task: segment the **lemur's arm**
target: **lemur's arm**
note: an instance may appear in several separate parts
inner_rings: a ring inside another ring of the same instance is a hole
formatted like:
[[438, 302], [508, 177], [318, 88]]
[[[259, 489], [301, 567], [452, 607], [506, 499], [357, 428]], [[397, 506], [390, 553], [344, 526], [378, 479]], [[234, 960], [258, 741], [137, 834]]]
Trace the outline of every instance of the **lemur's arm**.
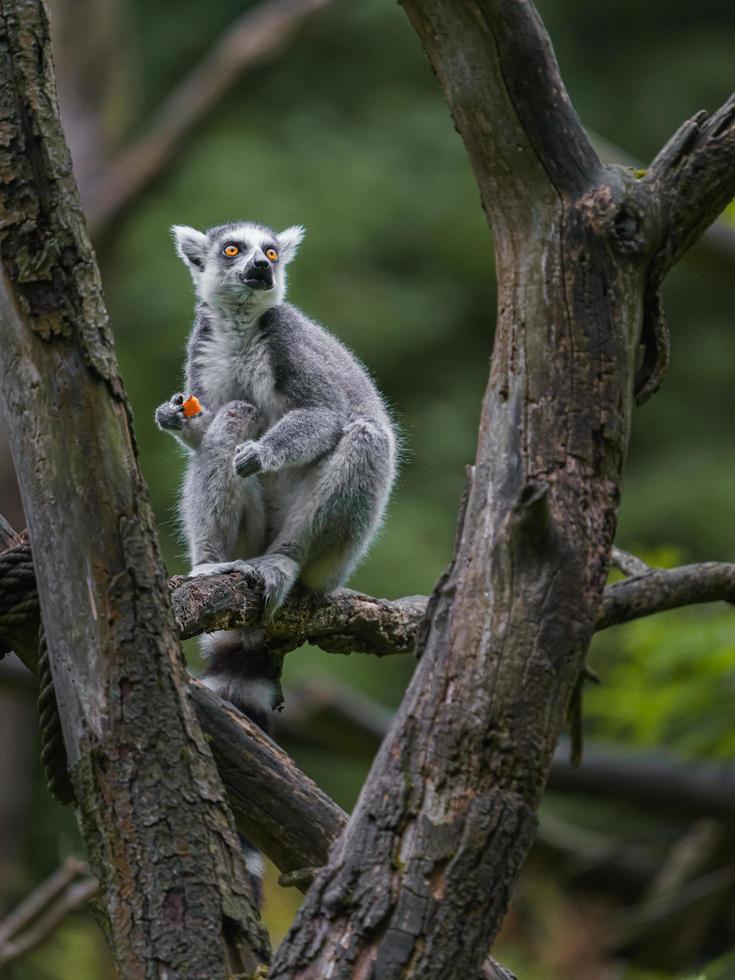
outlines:
[[343, 432], [344, 420], [338, 412], [324, 407], [293, 409], [276, 422], [258, 441], [248, 441], [237, 447], [233, 463], [235, 470], [242, 478], [261, 471], [273, 471], [292, 466], [304, 465], [317, 459], [334, 448]]
[[155, 415], [156, 423], [162, 431], [169, 431], [187, 450], [193, 450], [198, 448], [211, 420], [211, 413], [203, 406], [198, 414], [187, 418], [184, 409], [185, 396], [181, 393], [177, 393], [157, 408]]

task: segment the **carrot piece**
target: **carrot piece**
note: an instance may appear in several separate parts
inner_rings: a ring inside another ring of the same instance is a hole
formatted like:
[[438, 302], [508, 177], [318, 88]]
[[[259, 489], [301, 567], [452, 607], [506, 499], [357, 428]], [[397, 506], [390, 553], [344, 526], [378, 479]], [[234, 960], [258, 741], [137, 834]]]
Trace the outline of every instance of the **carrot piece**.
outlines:
[[183, 402], [182, 406], [185, 417], [190, 418], [200, 414], [201, 410], [201, 405], [197, 397], [192, 395]]

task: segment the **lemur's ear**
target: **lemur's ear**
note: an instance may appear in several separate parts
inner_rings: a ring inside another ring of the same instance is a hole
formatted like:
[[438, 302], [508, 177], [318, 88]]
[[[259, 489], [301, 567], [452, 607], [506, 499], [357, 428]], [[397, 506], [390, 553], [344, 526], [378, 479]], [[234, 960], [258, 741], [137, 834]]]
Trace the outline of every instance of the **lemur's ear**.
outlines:
[[280, 248], [280, 256], [283, 263], [287, 265], [295, 256], [299, 246], [305, 234], [305, 229], [299, 225], [294, 225], [279, 233], [277, 237]]
[[203, 271], [207, 242], [207, 236], [191, 227], [175, 225], [171, 228], [177, 253], [187, 266], [194, 277]]

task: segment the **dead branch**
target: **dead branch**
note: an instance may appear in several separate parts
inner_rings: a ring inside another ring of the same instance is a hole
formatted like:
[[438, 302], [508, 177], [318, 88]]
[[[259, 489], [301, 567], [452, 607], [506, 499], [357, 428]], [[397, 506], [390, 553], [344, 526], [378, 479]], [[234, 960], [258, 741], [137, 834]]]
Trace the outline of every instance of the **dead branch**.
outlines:
[[[267, 636], [286, 652], [308, 642], [331, 652], [361, 652], [380, 656], [413, 651], [421, 623], [426, 613], [427, 596], [411, 596], [396, 600], [378, 599], [346, 589], [320, 597], [297, 592], [266, 627]], [[735, 602], [735, 564], [714, 562], [695, 564], [672, 569], [653, 569], [633, 556], [627, 556], [624, 563], [630, 578], [606, 587], [595, 627], [597, 631], [656, 613], [689, 605], [719, 601]], [[185, 638], [213, 630], [261, 623], [260, 594], [238, 574], [210, 578], [172, 579], [172, 600], [181, 637]]]
[[660, 244], [656, 258], [656, 274], [661, 278], [696, 241], [735, 196], [735, 94], [713, 114], [702, 111], [682, 125], [654, 160], [643, 181], [652, 197], [663, 209]]
[[[394, 600], [382, 599], [345, 589], [321, 597], [297, 590], [266, 628], [268, 638], [284, 652], [309, 642], [335, 653], [363, 652], [381, 656], [412, 651], [415, 646], [417, 631], [426, 609], [427, 597], [412, 596]], [[172, 603], [181, 638], [187, 638], [205, 632], [245, 625], [260, 625], [262, 620], [260, 589], [250, 586], [242, 575], [234, 573], [222, 576], [171, 579]]]
[[329, 848], [346, 824], [347, 815], [303, 773], [286, 753], [256, 725], [196, 680], [190, 680], [190, 690], [202, 728], [209, 739], [221, 777], [227, 788], [228, 796], [239, 830], [264, 851], [284, 874], [325, 864]]
[[735, 602], [735, 564], [714, 562], [709, 562], [668, 569], [652, 569], [608, 586], [605, 590], [596, 625], [598, 631], [636, 619], [676, 608], [715, 601]]

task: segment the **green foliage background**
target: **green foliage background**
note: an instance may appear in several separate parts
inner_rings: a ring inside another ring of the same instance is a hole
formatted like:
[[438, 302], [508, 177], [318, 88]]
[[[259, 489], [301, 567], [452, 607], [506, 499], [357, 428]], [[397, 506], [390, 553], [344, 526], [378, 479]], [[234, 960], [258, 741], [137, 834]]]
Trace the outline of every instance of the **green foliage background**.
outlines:
[[[169, 572], [186, 570], [173, 516], [182, 463], [173, 444], [153, 427], [153, 408], [179, 388], [183, 351], [193, 308], [188, 275], [173, 253], [168, 230], [173, 222], [205, 227], [242, 216], [280, 227], [303, 222], [308, 234], [290, 277], [290, 298], [341, 336], [366, 362], [395, 409], [406, 443], [403, 470], [384, 532], [352, 584], [376, 595], [427, 593], [448, 561], [465, 466], [471, 462], [492, 341], [495, 295], [492, 244], [464, 149], [416, 39], [400, 7], [387, 0], [340, 2], [309, 27], [283, 58], [249, 75], [187, 145], [155, 186], [117, 225], [101, 258], [122, 370], [133, 403], [143, 465], [160, 525]], [[732, 398], [735, 357], [732, 269], [691, 257], [670, 276], [665, 295], [672, 333], [673, 363], [661, 394], [636, 413], [620, 523], [619, 544], [658, 557], [662, 560], [735, 559], [735, 463]], [[645, 5], [627, 0], [544, 0], [540, 4], [572, 98], [586, 126], [647, 162], [685, 118], [702, 108], [716, 108], [732, 90], [735, 22], [731, 0], [653, 0]], [[731, 758], [735, 745], [731, 708], [735, 691], [735, 620], [728, 610], [698, 609], [659, 617], [599, 636], [592, 659], [605, 684], [586, 698], [589, 735], [691, 756]], [[175, 10], [164, 0], [130, 0], [137, 63], [134, 117], [143, 118], [243, 7], [241, 0], [179, 0]], [[410, 672], [410, 659], [332, 658], [316, 650], [289, 657], [286, 683], [337, 681], [357, 687], [389, 709], [398, 705]], [[66, 929], [10, 975], [22, 978], [103, 976], [108, 969], [88, 934]], [[367, 762], [306, 749], [296, 757], [343, 806], [352, 805]], [[55, 863], [61, 817], [39, 792], [26, 885]], [[296, 899], [269, 882], [268, 920], [275, 937], [284, 932]], [[523, 978], [553, 980], [547, 968], [510, 949]]]

